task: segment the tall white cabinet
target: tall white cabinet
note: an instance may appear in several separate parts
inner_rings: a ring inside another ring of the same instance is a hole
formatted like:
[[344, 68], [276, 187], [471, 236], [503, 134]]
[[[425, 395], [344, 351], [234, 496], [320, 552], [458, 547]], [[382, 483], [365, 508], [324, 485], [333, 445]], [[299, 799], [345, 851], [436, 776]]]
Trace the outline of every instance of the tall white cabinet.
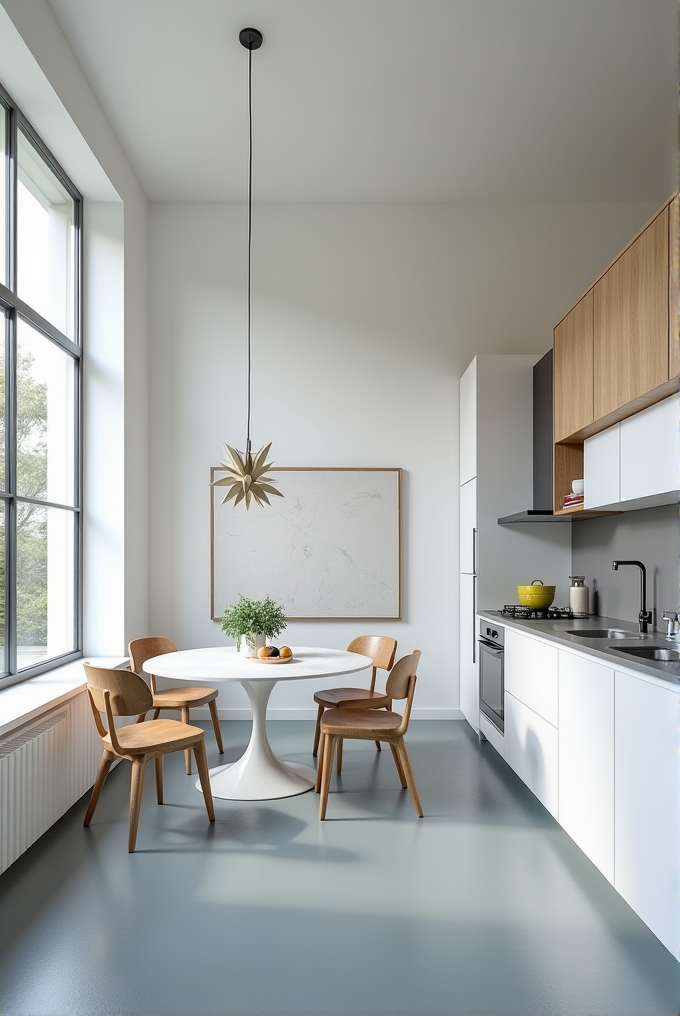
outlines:
[[567, 602], [570, 569], [571, 533], [569, 522], [533, 522], [499, 526], [498, 518], [533, 507], [533, 366], [541, 357], [533, 354], [491, 354], [476, 356], [460, 379], [460, 531], [459, 594], [460, 700], [462, 713], [477, 732], [479, 728], [479, 705], [475, 611], [479, 609], [500, 609], [504, 603], [517, 603], [517, 585], [530, 583], [535, 577], [558, 587], [556, 602]]

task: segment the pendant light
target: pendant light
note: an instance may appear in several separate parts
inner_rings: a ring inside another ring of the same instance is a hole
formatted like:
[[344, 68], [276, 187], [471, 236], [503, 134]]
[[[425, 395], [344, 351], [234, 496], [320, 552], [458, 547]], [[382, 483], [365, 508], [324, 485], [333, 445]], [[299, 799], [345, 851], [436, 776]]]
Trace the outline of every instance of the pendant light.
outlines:
[[246, 28], [239, 33], [239, 41], [248, 52], [249, 159], [248, 192], [248, 261], [247, 284], [247, 416], [245, 449], [244, 454], [228, 444], [224, 445], [227, 460], [220, 465], [229, 475], [212, 482], [212, 486], [226, 486], [230, 488], [223, 499], [222, 504], [232, 500], [235, 507], [243, 500], [248, 510], [253, 499], [260, 505], [271, 505], [268, 496], [284, 497], [273, 485], [275, 481], [266, 474], [273, 462], [266, 462], [271, 446], [271, 442], [254, 455], [251, 450], [250, 430], [251, 410], [251, 257], [252, 235], [252, 51], [260, 48], [263, 41], [262, 33], [255, 28]]

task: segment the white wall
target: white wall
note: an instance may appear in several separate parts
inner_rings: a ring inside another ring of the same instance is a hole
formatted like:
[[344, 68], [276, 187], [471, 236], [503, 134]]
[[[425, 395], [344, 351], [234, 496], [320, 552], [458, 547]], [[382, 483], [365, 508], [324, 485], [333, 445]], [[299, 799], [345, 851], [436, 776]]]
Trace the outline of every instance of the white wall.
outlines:
[[[552, 325], [650, 214], [655, 205], [552, 205], [264, 204], [254, 208], [253, 269], [253, 444], [272, 440], [279, 465], [401, 466], [404, 470], [404, 620], [398, 623], [291, 622], [285, 636], [290, 644], [344, 647], [352, 636], [369, 630], [396, 636], [401, 654], [417, 647], [423, 651], [415, 715], [455, 716], [458, 705], [457, 595], [458, 377], [477, 352], [545, 352], [552, 343]], [[153, 632], [167, 635], [183, 648], [226, 643], [218, 624], [209, 618], [209, 465], [218, 465], [224, 440], [242, 448], [245, 425], [245, 286], [246, 222], [244, 205], [159, 204], [151, 206], [150, 557], [150, 619]], [[309, 715], [310, 689], [294, 682], [274, 690], [273, 715]], [[245, 709], [245, 697], [239, 687], [220, 692], [221, 708]], [[499, 454], [509, 436], [499, 432]]]

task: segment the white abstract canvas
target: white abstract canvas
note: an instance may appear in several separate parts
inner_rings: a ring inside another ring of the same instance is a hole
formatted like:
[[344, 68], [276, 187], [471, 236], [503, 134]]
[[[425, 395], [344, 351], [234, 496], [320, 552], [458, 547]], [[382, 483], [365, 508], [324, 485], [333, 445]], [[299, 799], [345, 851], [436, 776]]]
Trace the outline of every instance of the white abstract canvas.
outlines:
[[[236, 602], [239, 594], [258, 599], [268, 595], [283, 605], [289, 618], [369, 618], [400, 619], [400, 469], [328, 469], [283, 467], [270, 470], [285, 497], [272, 499], [272, 507], [221, 505], [225, 487], [211, 487], [211, 535], [212, 539], [211, 612], [214, 619], [220, 618], [226, 605]], [[224, 469], [212, 468], [211, 480], [224, 476]]]

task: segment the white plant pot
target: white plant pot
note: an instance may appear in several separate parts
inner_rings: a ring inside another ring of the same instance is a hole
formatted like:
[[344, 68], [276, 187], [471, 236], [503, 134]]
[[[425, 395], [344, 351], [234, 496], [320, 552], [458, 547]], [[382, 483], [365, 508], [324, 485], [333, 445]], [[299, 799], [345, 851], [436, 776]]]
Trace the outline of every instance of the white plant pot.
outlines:
[[254, 640], [253, 649], [248, 643], [245, 636], [242, 635], [239, 646], [239, 651], [241, 655], [250, 658], [256, 657], [258, 649], [266, 645], [266, 637], [262, 634], [257, 634]]

